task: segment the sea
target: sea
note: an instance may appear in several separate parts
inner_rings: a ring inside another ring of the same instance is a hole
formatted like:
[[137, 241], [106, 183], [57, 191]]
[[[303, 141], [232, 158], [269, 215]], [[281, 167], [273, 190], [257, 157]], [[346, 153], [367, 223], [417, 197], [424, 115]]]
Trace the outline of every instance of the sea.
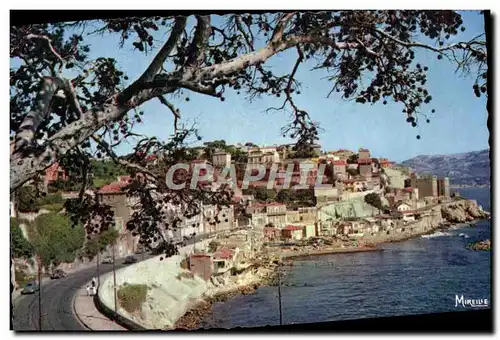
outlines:
[[[463, 295], [465, 299], [486, 299], [491, 302], [491, 252], [472, 251], [465, 248], [468, 243], [490, 238], [490, 220], [481, 220], [472, 227], [468, 225], [459, 225], [447, 231], [398, 243], [382, 244], [384, 251], [329, 255], [301, 261], [294, 261], [292, 266], [286, 267], [281, 289], [281, 314], [283, 324], [294, 324], [392, 316], [409, 315], [468, 310], [456, 301]], [[280, 324], [280, 313], [278, 287], [261, 287], [254, 294], [238, 296], [228, 301], [217, 303], [213, 306], [213, 312], [203, 321], [203, 327], [210, 328], [254, 327]], [[458, 190], [462, 197], [476, 200], [486, 211], [490, 211], [490, 188], [463, 188]]]

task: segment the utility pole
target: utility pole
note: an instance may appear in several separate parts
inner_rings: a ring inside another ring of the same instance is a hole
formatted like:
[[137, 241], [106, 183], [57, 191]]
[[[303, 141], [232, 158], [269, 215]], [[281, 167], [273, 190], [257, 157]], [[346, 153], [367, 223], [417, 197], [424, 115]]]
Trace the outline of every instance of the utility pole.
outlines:
[[278, 293], [279, 307], [279, 311], [280, 325], [284, 324], [283, 323], [282, 314], [281, 294], [281, 266], [279, 266], [278, 269]]
[[41, 258], [42, 257], [38, 256], [38, 302], [38, 313], [39, 318], [38, 323], [40, 333], [42, 330], [42, 319], [41, 300], [41, 267], [42, 263]]
[[100, 249], [98, 249], [97, 255], [96, 259], [97, 259], [96, 267], [97, 275], [97, 288], [101, 287], [100, 286], [100, 272], [99, 268], [100, 262]]
[[117, 313], [117, 300], [116, 281], [115, 260], [115, 242], [113, 242], [112, 249], [112, 253], [113, 271], [113, 280], [114, 298], [114, 311], [116, 315]]

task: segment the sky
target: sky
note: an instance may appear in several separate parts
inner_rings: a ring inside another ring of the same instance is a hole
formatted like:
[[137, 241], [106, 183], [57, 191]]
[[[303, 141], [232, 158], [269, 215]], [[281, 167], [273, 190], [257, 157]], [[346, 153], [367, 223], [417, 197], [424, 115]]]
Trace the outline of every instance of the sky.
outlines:
[[[428, 89], [433, 98], [431, 104], [423, 106], [423, 110], [428, 116], [430, 123], [423, 122], [416, 129], [407, 123], [402, 105], [389, 100], [387, 106], [380, 103], [372, 105], [345, 101], [335, 93], [327, 99], [331, 87], [325, 71], [310, 71], [312, 64], [301, 65], [296, 77], [302, 84], [301, 95], [295, 97], [296, 104], [307, 111], [313, 120], [319, 122], [322, 129], [319, 142], [324, 150], [369, 148], [374, 157], [385, 157], [398, 162], [423, 154], [449, 154], [488, 149], [488, 138], [486, 102], [485, 98], [476, 98], [472, 90], [473, 78], [455, 73], [455, 67], [445, 59], [438, 60], [434, 53], [418, 51], [415, 60], [428, 67]], [[223, 138], [228, 144], [252, 142], [261, 145], [270, 145], [294, 142], [290, 139], [282, 137], [280, 130], [289, 120], [289, 115], [283, 112], [265, 113], [268, 107], [281, 106], [283, 98], [265, 97], [250, 102], [243, 96], [230, 90], [225, 93], [226, 100], [222, 103], [219, 99], [185, 91], [179, 99], [172, 101], [181, 111], [182, 121], [189, 124], [195, 121], [203, 142]], [[89, 36], [86, 40], [91, 46], [91, 57], [103, 56], [114, 57], [132, 81], [139, 76], [153, 58], [153, 54], [145, 55], [132, 49], [131, 42], [122, 49], [118, 49], [119, 35]], [[143, 123], [138, 125], [136, 132], [166, 140], [173, 131], [172, 113], [155, 99], [142, 105], [140, 109], [145, 112]], [[457, 36], [462, 40], [484, 32], [483, 17], [477, 12], [462, 12], [466, 31]], [[291, 50], [273, 57], [268, 64], [273, 67], [273, 72], [280, 74], [290, 74], [296, 59], [296, 50]], [[131, 152], [132, 144], [124, 144], [119, 147], [119, 153]], [[167, 38], [165, 33], [154, 42], [158, 47]], [[190, 98], [189, 102], [184, 101], [186, 96]]]

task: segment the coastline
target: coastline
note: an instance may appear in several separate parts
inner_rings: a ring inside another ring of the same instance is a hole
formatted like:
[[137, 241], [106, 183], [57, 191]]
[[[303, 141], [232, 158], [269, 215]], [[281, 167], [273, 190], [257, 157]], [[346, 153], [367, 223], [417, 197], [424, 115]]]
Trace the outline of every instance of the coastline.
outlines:
[[266, 286], [276, 286], [278, 272], [276, 269], [286, 262], [290, 262], [307, 258], [314, 257], [337, 254], [364, 252], [379, 252], [384, 250], [380, 245], [387, 243], [392, 243], [401, 242], [420, 237], [425, 235], [429, 235], [441, 230], [457, 229], [457, 226], [464, 226], [474, 224], [486, 218], [480, 218], [472, 221], [455, 223], [444, 222], [424, 232], [410, 235], [403, 235], [400, 237], [384, 237], [384, 238], [372, 243], [372, 246], [322, 249], [307, 254], [295, 252], [295, 254], [288, 254], [279, 256], [279, 259], [274, 266], [274, 270], [270, 276], [255, 276], [252, 281], [245, 284], [227, 287], [221, 287], [202, 297], [201, 300], [196, 301], [190, 309], [175, 323], [173, 329], [182, 329], [193, 330], [203, 328], [205, 320], [212, 312], [213, 305], [218, 302], [223, 302], [240, 295], [246, 295], [255, 293], [258, 288]]
[[326, 255], [373, 251], [384, 251], [382, 244], [387, 243], [401, 242], [442, 231], [459, 228], [463, 226], [472, 225], [484, 219], [489, 219], [490, 215], [477, 208], [477, 202], [472, 200], [449, 202], [431, 207], [429, 215], [420, 220], [400, 226], [401, 229], [360, 238], [358, 242], [349, 244], [347, 240], [337, 239], [332, 240], [335, 245], [322, 246], [311, 249], [313, 247], [298, 246], [285, 250], [274, 251], [267, 255], [263, 252], [253, 262], [257, 269], [265, 268], [267, 274], [257, 271], [247, 272], [245, 278], [240, 278], [240, 273], [227, 282], [210, 288], [201, 298], [194, 302], [185, 314], [173, 325], [173, 329], [185, 329], [192, 330], [204, 327], [207, 317], [212, 311], [213, 303], [225, 301], [240, 294], [253, 294], [259, 287], [277, 285], [278, 270], [276, 269], [286, 262], [290, 263], [295, 260]]

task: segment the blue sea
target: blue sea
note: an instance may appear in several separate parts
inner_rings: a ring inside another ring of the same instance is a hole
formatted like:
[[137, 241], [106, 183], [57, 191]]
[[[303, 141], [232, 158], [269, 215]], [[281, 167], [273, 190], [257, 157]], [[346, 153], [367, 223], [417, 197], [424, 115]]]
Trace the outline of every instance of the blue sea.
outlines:
[[[470, 227], [449, 230], [441, 236], [414, 239], [402, 242], [382, 245], [385, 251], [333, 255], [302, 261], [295, 261], [293, 267], [287, 267], [281, 291], [282, 299], [282, 315], [284, 324], [329, 321], [467, 310], [461, 306], [455, 307], [456, 295], [472, 299], [490, 299], [491, 285], [491, 252], [472, 251], [465, 248], [467, 243], [490, 238], [490, 221], [483, 220]], [[261, 287], [255, 294], [239, 296], [231, 300], [214, 305], [212, 314], [205, 319], [204, 327], [250, 327], [270, 325], [279, 325], [278, 287]], [[477, 200], [484, 210], [490, 211], [490, 188], [457, 189], [463, 197]]]

